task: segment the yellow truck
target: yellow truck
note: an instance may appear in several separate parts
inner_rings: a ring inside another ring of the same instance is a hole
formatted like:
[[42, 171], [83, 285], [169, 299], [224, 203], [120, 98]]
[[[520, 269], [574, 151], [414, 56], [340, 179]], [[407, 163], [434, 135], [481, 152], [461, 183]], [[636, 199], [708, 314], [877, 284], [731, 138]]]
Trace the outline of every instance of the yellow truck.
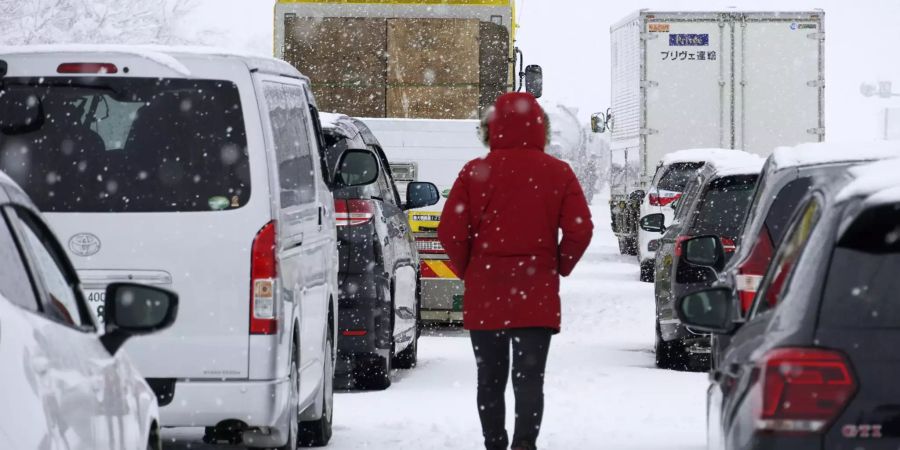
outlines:
[[[487, 152], [476, 137], [476, 120], [502, 93], [524, 89], [540, 98], [542, 91], [542, 69], [538, 66], [525, 66], [522, 53], [515, 45], [516, 24], [515, 0], [278, 0], [275, 7], [275, 56], [289, 62], [310, 78], [320, 110], [337, 112], [364, 119], [384, 148], [401, 191], [409, 181], [432, 181], [446, 194], [464, 163]], [[421, 258], [421, 319], [442, 322], [462, 320], [463, 284], [436, 238], [443, 202], [437, 205], [408, 213]]]

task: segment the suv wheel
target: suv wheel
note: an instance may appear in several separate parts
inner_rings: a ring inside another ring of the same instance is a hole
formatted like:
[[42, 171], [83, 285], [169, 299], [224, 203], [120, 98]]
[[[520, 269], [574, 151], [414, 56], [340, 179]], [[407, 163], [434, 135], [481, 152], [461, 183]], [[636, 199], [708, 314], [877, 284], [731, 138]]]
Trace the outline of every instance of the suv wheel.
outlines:
[[301, 446], [308, 447], [322, 447], [328, 445], [333, 433], [332, 425], [333, 421], [334, 376], [334, 338], [331, 325], [328, 327], [328, 335], [326, 341], [325, 354], [326, 354], [323, 371], [322, 404], [322, 416], [317, 420], [306, 422], [300, 422], [299, 435], [299, 442]]

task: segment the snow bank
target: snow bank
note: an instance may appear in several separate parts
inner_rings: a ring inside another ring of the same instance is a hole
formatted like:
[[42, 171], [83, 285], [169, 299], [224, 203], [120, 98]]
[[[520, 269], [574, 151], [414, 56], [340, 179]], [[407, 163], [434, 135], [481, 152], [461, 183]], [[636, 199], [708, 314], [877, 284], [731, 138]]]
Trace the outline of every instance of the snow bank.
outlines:
[[889, 158], [894, 158], [900, 156], [900, 141], [876, 141], [874, 142], [848, 143], [814, 143], [804, 144], [794, 147], [783, 147], [777, 148], [771, 157], [772, 163], [775, 167], [781, 168], [858, 161], [871, 161]]
[[848, 170], [854, 179], [838, 193], [837, 200], [842, 201], [855, 197], [866, 197], [866, 202], [878, 204], [900, 202], [900, 179], [897, 175], [900, 171], [900, 159], [896, 158], [852, 168]]

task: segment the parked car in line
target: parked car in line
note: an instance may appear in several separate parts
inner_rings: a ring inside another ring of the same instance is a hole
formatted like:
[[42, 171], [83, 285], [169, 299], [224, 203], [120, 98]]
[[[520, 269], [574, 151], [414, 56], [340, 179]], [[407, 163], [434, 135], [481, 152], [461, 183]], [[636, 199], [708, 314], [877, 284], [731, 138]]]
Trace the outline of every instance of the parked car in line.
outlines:
[[658, 367], [684, 370], [697, 366], [707, 368], [710, 349], [708, 335], [695, 333], [681, 324], [674, 310], [675, 300], [683, 294], [714, 283], [718, 279], [706, 270], [700, 270], [683, 260], [684, 241], [694, 236], [709, 235], [720, 236], [726, 249], [733, 255], [764, 160], [754, 155], [742, 155], [717, 161], [708, 161], [687, 186], [670, 227], [666, 228], [663, 224], [664, 216], [660, 212], [643, 217], [639, 226], [649, 232], [665, 232], [656, 256], [655, 277], [656, 321], [656, 362]]
[[[709, 448], [722, 449], [896, 448], [900, 443], [900, 430], [895, 426], [900, 392], [895, 380], [900, 374], [898, 347], [892, 344], [900, 332], [900, 310], [896, 303], [900, 265], [900, 182], [896, 176], [900, 168], [900, 159], [851, 168], [842, 181], [840, 176], [813, 188], [793, 217], [765, 275], [746, 319], [740, 317], [735, 286], [716, 286], [678, 299], [677, 311], [685, 324], [699, 330], [731, 336], [731, 342], [717, 370], [712, 372], [708, 398]], [[711, 268], [725, 256], [715, 236], [702, 236], [688, 242], [686, 258]]]
[[351, 149], [367, 149], [378, 155], [380, 167], [378, 181], [367, 186], [342, 188], [334, 192], [340, 262], [339, 329], [337, 373], [340, 380], [353, 387], [383, 389], [391, 385], [391, 368], [410, 369], [416, 366], [418, 351], [420, 296], [420, 261], [406, 213], [410, 209], [435, 205], [440, 198], [437, 187], [431, 183], [411, 182], [405, 191], [407, 198], [402, 202], [392, 176], [389, 163], [377, 139], [362, 121], [344, 115], [320, 113], [325, 138], [328, 167], [333, 168], [343, 153]]
[[[720, 149], [691, 149], [673, 152], [663, 156], [658, 165], [646, 194], [643, 198], [640, 207], [640, 218], [659, 213], [664, 215], [664, 226], [670, 226], [674, 217], [674, 212], [678, 199], [682, 197], [687, 185], [708, 160], [719, 160], [743, 156], [743, 152], [738, 150]], [[646, 282], [654, 282], [654, 277], [656, 252], [659, 248], [663, 233], [649, 232], [638, 226], [637, 232], [638, 256], [640, 267], [640, 280]]]
[[164, 332], [130, 341], [126, 349], [159, 397], [163, 427], [206, 427], [205, 441], [239, 443], [252, 447], [327, 445], [331, 435], [334, 361], [338, 310], [338, 255], [332, 188], [373, 183], [379, 174], [377, 157], [369, 151], [351, 151], [342, 156], [339, 172], [330, 180], [324, 169], [324, 143], [308, 79], [283, 61], [182, 49], [43, 46], [0, 50], [9, 72], [0, 80], [16, 105], [3, 116], [27, 125], [4, 131], [0, 166], [28, 192], [56, 231], [64, 238], [92, 306], [99, 311], [105, 307], [103, 292], [111, 282], [130, 280], [176, 289], [182, 297], [179, 322]]
[[[0, 411], [0, 449], [64, 448], [69, 449], [161, 449], [159, 412], [156, 398], [150, 387], [120, 347], [130, 338], [163, 330], [174, 322], [178, 308], [178, 296], [163, 289], [129, 283], [112, 283], [105, 289], [109, 304], [105, 311], [105, 325], [98, 326], [81, 291], [81, 283], [62, 246], [44, 222], [35, 206], [12, 180], [0, 172], [0, 324], [3, 333], [0, 342], [0, 393], [5, 405]], [[4, 114], [0, 128], [7, 130], [17, 122]]]
[[[725, 284], [736, 287], [742, 318], [746, 315], [755, 297], [758, 285], [769, 266], [774, 250], [779, 246], [786, 230], [787, 225], [800, 203], [814, 186], [834, 182], [850, 167], [872, 161], [900, 156], [900, 144], [893, 142], [837, 145], [831, 144], [806, 144], [791, 148], [778, 148], [768, 159], [764, 168], [746, 220], [739, 247], [726, 266], [720, 270], [719, 281]], [[712, 336], [712, 363], [714, 367], [728, 343], [727, 336]]]

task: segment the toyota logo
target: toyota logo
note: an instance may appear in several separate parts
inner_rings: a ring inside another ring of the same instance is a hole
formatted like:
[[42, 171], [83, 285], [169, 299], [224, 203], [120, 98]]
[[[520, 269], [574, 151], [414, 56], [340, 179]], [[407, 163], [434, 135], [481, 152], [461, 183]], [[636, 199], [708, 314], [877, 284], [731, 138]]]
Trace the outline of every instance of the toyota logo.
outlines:
[[68, 245], [71, 252], [76, 255], [84, 257], [88, 257], [98, 253], [101, 247], [101, 243], [98, 237], [90, 233], [79, 233], [70, 238]]

